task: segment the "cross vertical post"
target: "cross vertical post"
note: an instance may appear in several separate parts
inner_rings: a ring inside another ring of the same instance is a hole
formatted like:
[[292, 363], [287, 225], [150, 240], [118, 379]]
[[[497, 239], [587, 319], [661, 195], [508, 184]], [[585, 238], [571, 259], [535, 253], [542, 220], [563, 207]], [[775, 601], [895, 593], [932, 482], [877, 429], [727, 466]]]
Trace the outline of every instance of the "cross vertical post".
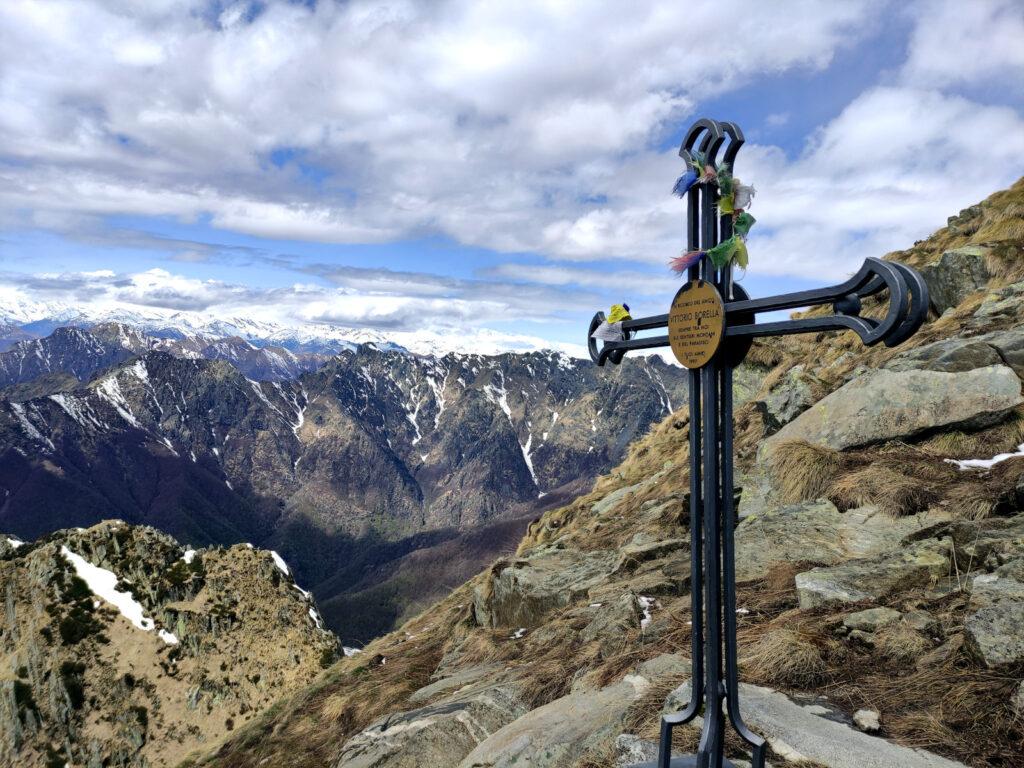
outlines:
[[[755, 337], [848, 330], [855, 332], [867, 346], [882, 342], [893, 347], [911, 337], [927, 318], [928, 288], [918, 273], [905, 265], [869, 258], [852, 278], [836, 286], [753, 300], [733, 278], [731, 260], [719, 269], [706, 257], [687, 268], [688, 283], [677, 292], [671, 313], [624, 321], [622, 341], [607, 341], [599, 348], [593, 333], [606, 319], [601, 311], [594, 315], [588, 333], [588, 349], [596, 365], [619, 364], [628, 351], [670, 347], [689, 369], [690, 455], [689, 499], [691, 618], [691, 699], [683, 711], [662, 717], [657, 761], [632, 768], [735, 768], [724, 754], [726, 719], [748, 748], [753, 768], [765, 768], [766, 741], [746, 726], [740, 713], [734, 530], [736, 525], [733, 458], [733, 369], [743, 361]], [[687, 191], [687, 252], [706, 251], [733, 236], [733, 215], [720, 213], [717, 184], [702, 180]], [[679, 153], [691, 170], [697, 156], [704, 167], [716, 168], [718, 152], [728, 142], [722, 162], [731, 171], [744, 138], [737, 124], [701, 118], [688, 130]], [[699, 715], [704, 716], [697, 755], [672, 758], [672, 729], [693, 721]], [[833, 313], [757, 324], [756, 313], [817, 306], [831, 304]], [[864, 300], [888, 292], [888, 308], [881, 318], [860, 316]], [[639, 337], [638, 333], [667, 327], [669, 335]]]

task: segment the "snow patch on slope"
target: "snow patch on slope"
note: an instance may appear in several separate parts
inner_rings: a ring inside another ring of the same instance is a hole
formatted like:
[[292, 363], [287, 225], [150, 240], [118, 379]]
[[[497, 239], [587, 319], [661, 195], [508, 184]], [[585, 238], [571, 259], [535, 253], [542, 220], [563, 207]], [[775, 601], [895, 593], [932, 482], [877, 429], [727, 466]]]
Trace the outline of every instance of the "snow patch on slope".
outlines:
[[[122, 592], [116, 588], [118, 578], [112, 571], [93, 565], [80, 556], [70, 551], [67, 547], [62, 545], [61, 553], [72, 565], [78, 577], [82, 579], [93, 593], [118, 609], [121, 614], [140, 630], [151, 631], [155, 628], [155, 621], [145, 616], [143, 606], [128, 592]], [[169, 644], [177, 644], [177, 637], [162, 630], [159, 634], [160, 638]]]

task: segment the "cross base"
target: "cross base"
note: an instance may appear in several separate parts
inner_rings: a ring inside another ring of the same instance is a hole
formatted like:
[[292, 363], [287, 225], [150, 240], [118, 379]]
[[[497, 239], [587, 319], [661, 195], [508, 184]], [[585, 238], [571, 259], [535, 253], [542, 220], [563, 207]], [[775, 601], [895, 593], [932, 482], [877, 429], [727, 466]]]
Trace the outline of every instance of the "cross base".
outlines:
[[[673, 758], [670, 762], [669, 768], [697, 768], [698, 764], [696, 755], [685, 756]], [[637, 764], [633, 764], [627, 768], [658, 768], [658, 760]], [[735, 764], [727, 759], [722, 759], [722, 768], [736, 768]]]

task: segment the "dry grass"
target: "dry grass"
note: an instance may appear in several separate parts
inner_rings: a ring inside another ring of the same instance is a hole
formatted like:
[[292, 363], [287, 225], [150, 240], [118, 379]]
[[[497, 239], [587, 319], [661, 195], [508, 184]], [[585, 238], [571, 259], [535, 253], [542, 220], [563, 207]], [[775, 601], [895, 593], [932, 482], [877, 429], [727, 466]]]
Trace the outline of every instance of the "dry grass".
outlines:
[[841, 468], [843, 461], [841, 455], [835, 450], [801, 441], [787, 441], [775, 447], [768, 458], [768, 469], [774, 486], [778, 491], [783, 503], [795, 503], [824, 496], [836, 474]]
[[766, 631], [741, 661], [741, 667], [747, 679], [763, 684], [800, 688], [809, 688], [822, 681], [827, 671], [827, 664], [821, 648], [821, 639], [809, 633], [798, 630], [777, 628]]
[[876, 663], [865, 667], [867, 673], [827, 688], [825, 693], [848, 712], [863, 707], [878, 707], [882, 712], [885, 735], [905, 745], [931, 750], [974, 766], [1021, 766], [1020, 746], [1024, 741], [1024, 732], [1019, 721], [1015, 721], [1009, 698], [1024, 673], [1022, 666], [999, 671], [983, 669], [961, 651], [942, 664], [918, 670], [899, 664]]
[[980, 431], [968, 432], [957, 430], [946, 431], [927, 438], [917, 444], [917, 448], [941, 458], [963, 459], [985, 457], [1004, 452], [1013, 452], [1024, 440], [1024, 407], [1017, 407], [1005, 420], [994, 426]]
[[773, 342], [773, 340], [755, 339], [745, 359], [745, 362], [767, 368], [773, 368], [781, 363], [784, 358], [784, 353], [780, 345]]
[[909, 668], [921, 657], [931, 649], [932, 645], [927, 639], [903, 622], [897, 622], [882, 628], [875, 636], [876, 645], [882, 655], [890, 661], [905, 665]]
[[840, 509], [848, 509], [871, 504], [889, 515], [896, 516], [915, 514], [925, 510], [939, 498], [934, 486], [912, 475], [904, 473], [901, 469], [879, 461], [836, 478], [829, 487], [827, 494]]

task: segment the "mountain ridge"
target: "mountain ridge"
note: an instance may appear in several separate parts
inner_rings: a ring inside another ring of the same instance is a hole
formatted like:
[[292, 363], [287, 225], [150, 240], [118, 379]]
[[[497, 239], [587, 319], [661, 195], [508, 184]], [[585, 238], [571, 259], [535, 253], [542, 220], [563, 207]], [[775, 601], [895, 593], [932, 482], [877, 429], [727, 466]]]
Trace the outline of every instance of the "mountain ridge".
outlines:
[[[0, 485], [5, 489], [0, 518], [11, 532], [30, 538], [67, 524], [87, 525], [110, 516], [158, 527], [194, 544], [252, 541], [280, 550], [330, 607], [343, 604], [329, 599], [364, 579], [361, 569], [385, 567], [384, 552], [404, 558], [411, 550], [462, 537], [467, 529], [504, 519], [524, 520], [558, 499], [572, 496], [624, 451], [628, 441], [685, 397], [684, 373], [655, 358], [634, 361], [599, 381], [588, 364], [555, 352], [422, 356], [365, 345], [339, 353], [299, 377], [260, 382], [244, 374], [228, 355], [211, 361], [189, 351], [173, 354], [147, 336], [122, 326], [101, 326], [98, 333], [68, 328], [0, 355], [1, 360], [51, 362], [21, 378], [56, 369], [75, 372], [87, 380], [53, 374], [9, 387], [0, 407]], [[87, 349], [88, 372], [71, 353], [60, 359], [57, 349]], [[326, 619], [343, 632], [344, 619], [327, 610]], [[606, 411], [604, 401], [623, 403], [621, 412]], [[349, 636], [346, 642], [365, 642], [370, 636]]]

